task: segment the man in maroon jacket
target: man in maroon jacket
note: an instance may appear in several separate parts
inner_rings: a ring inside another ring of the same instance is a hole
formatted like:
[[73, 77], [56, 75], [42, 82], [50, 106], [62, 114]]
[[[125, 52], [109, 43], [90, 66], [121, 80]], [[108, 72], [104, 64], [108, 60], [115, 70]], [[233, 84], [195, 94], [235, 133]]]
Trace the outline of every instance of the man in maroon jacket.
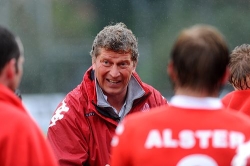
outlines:
[[135, 112], [146, 111], [154, 107], [167, 104], [166, 99], [155, 89], [151, 86], [143, 82], [135, 71], [137, 64], [139, 55], [138, 50], [137, 41], [132, 31], [127, 28], [125, 24], [121, 23], [107, 26], [101, 31], [97, 35], [93, 43], [92, 49], [90, 53], [92, 58], [92, 66], [86, 72], [83, 77], [83, 81], [74, 89], [66, 95], [65, 99], [59, 104], [51, 120], [48, 130], [48, 139], [52, 147], [61, 166], [72, 165], [104, 166], [109, 163], [110, 157], [110, 144], [111, 140], [119, 121], [129, 114]]

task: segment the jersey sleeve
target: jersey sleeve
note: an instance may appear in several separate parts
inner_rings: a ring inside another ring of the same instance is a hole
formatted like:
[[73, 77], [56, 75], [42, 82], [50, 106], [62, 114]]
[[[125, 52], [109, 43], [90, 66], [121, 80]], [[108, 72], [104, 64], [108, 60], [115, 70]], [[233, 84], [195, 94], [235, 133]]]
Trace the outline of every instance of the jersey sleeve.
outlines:
[[[53, 150], [60, 165], [61, 166], [71, 165], [80, 166], [84, 165], [88, 158], [88, 149], [87, 138], [86, 134], [88, 130], [86, 126], [80, 125], [79, 118], [85, 118], [77, 114], [76, 107], [72, 105], [68, 106], [64, 99], [59, 105], [51, 119], [50, 125], [48, 129], [47, 136], [49, 142]], [[86, 133], [83, 133], [85, 129]]]

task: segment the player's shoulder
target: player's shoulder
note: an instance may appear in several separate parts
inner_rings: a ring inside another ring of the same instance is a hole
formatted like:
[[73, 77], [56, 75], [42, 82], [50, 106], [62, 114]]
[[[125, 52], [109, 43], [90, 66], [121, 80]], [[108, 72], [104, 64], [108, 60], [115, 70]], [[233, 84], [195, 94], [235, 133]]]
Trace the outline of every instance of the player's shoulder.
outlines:
[[15, 130], [17, 133], [21, 131], [23, 136], [26, 133], [31, 133], [34, 127], [36, 128], [38, 127], [37, 124], [32, 117], [27, 111], [21, 109], [21, 108], [14, 107], [11, 109], [7, 109], [9, 110], [4, 112], [6, 113], [1, 113], [0, 116], [0, 124], [3, 125], [3, 131], [5, 131], [5, 127], [11, 133], [13, 133]]
[[223, 104], [227, 104], [230, 100], [234, 94], [236, 92], [233, 91], [229, 93], [222, 97], [221, 100], [223, 103]]
[[3, 108], [7, 111], [1, 111], [0, 115], [1, 119], [2, 119], [8, 123], [22, 122], [26, 122], [26, 120], [30, 118], [30, 117], [27, 111], [19, 107], [17, 107], [13, 105], [4, 103], [3, 105], [2, 103], [0, 104], [1, 108]]
[[224, 117], [227, 117], [228, 119], [232, 119], [233, 121], [240, 122], [239, 124], [244, 125], [244, 124], [250, 126], [250, 117], [244, 113], [239, 111], [233, 110], [235, 109], [228, 108], [223, 111], [224, 115]]

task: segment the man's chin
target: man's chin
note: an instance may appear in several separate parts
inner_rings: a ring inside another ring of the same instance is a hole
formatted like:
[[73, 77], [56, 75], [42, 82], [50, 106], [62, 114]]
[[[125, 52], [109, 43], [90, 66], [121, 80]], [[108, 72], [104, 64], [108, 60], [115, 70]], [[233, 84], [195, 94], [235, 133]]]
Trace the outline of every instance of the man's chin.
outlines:
[[110, 97], [119, 96], [122, 94], [120, 91], [116, 90], [108, 90], [104, 92], [105, 95]]

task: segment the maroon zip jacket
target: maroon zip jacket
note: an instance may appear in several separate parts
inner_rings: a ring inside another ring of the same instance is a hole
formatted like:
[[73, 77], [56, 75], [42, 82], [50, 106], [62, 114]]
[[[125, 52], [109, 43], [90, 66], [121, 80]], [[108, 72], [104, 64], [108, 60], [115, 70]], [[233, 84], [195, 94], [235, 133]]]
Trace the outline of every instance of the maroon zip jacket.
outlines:
[[[97, 101], [95, 86], [94, 73], [90, 67], [83, 76], [83, 81], [77, 87], [67, 94], [65, 98], [58, 106], [51, 120], [47, 135], [49, 141], [55, 153], [60, 166], [104, 166], [109, 163], [110, 157], [110, 144], [112, 137], [119, 122], [119, 117], [111, 111], [101, 108], [96, 105]], [[166, 99], [155, 89], [153, 87], [142, 82], [137, 74], [135, 72], [133, 75], [146, 93], [140, 98], [135, 100], [129, 114], [135, 112], [144, 111], [157, 106], [167, 104]]]

